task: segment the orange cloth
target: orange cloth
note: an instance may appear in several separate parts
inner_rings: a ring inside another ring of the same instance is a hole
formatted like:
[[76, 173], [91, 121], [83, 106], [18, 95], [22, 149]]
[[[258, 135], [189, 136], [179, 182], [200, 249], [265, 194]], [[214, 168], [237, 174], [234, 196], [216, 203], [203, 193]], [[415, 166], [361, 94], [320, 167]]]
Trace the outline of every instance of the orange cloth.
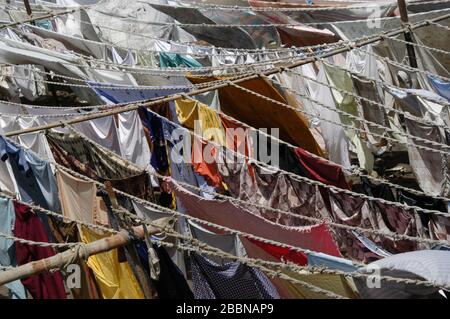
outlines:
[[[255, 128], [279, 128], [280, 139], [300, 147], [322, 157], [323, 153], [310, 131], [307, 122], [300, 113], [285, 107], [259, 97], [232, 86], [228, 86], [218, 90], [221, 108], [222, 112], [243, 122]], [[286, 103], [284, 97], [266, 80], [259, 78], [239, 83], [239, 85], [253, 91], [280, 102]], [[221, 80], [218, 78], [209, 78], [189, 77], [190, 82], [197, 84], [215, 80]]]

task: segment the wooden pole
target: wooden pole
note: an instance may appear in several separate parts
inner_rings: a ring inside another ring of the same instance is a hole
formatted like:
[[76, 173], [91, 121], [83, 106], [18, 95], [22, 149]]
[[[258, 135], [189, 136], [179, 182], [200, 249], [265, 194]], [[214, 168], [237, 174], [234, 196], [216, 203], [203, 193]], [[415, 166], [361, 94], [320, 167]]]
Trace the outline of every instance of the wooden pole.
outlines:
[[[405, 0], [397, 0], [400, 16], [403, 26], [407, 26], [409, 23], [407, 8]], [[409, 61], [410, 66], [414, 68], [417, 68], [417, 61], [415, 52], [414, 47], [413, 45], [408, 44], [406, 45]], [[412, 35], [411, 32], [407, 31], [404, 34], [405, 41], [410, 42], [408, 43], [413, 43], [412, 39]]]
[[32, 16], [32, 12], [31, 7], [29, 1], [30, 0], [25, 0], [23, 1], [28, 15], [31, 17]]
[[[34, 275], [54, 269], [59, 269], [67, 263], [71, 261], [75, 252], [71, 249], [67, 250], [50, 257], [29, 263], [26, 264], [13, 269], [0, 272], [0, 286], [16, 280], [22, 279]], [[127, 231], [123, 230], [118, 233], [118, 234], [95, 241], [85, 245], [85, 249], [80, 250], [80, 253], [85, 254], [86, 257], [109, 251], [116, 248], [119, 248], [128, 244], [131, 242], [131, 237]], [[147, 227], [149, 235], [153, 235], [161, 232], [161, 230], [170, 224], [174, 220], [170, 217], [165, 217], [155, 221], [154, 224], [158, 226], [151, 226]], [[142, 239], [144, 238], [144, 231], [143, 226], [136, 226], [138, 227], [133, 227], [134, 235]]]

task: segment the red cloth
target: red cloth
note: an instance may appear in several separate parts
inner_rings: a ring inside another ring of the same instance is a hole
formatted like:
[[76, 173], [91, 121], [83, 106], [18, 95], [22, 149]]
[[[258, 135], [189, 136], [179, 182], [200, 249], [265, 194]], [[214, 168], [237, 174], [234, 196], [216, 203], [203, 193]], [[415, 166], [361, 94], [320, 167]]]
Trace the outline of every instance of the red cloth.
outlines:
[[300, 148], [296, 148], [294, 152], [304, 169], [309, 173], [311, 178], [328, 185], [332, 185], [344, 189], [351, 189], [346, 181], [344, 174], [340, 166], [335, 165], [323, 160], [315, 158], [308, 152]]
[[[35, 299], [66, 299], [66, 294], [61, 273], [58, 271], [53, 273], [45, 272], [22, 279], [21, 282]], [[27, 206], [14, 202], [16, 219], [13, 232], [16, 237], [39, 242], [48, 242], [48, 237], [43, 225], [38, 216], [33, 213], [31, 209]], [[16, 241], [15, 245], [16, 255], [18, 265], [23, 265], [35, 261], [50, 257], [56, 254], [51, 247], [41, 247], [22, 244]]]
[[303, 253], [294, 251], [289, 248], [285, 248], [266, 243], [246, 237], [247, 240], [258, 246], [271, 255], [277, 259], [281, 261], [288, 262], [292, 262], [302, 266], [304, 266], [308, 264], [307, 256]]
[[[217, 153], [218, 151], [216, 147], [204, 140], [195, 137], [194, 139], [192, 151], [192, 165], [196, 173], [197, 173], [205, 178], [209, 185], [219, 188], [222, 188], [222, 176], [219, 174], [218, 167], [216, 160]], [[209, 152], [210, 156], [209, 155], [206, 160], [204, 156], [208, 154], [205, 152]]]

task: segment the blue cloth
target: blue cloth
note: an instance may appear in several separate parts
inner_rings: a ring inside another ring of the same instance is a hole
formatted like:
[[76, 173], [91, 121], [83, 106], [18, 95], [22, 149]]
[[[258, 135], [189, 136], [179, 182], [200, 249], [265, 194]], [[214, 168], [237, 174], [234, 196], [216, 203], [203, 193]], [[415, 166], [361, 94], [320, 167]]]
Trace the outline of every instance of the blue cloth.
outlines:
[[189, 68], [202, 67], [202, 66], [198, 61], [193, 58], [192, 57], [178, 54], [161, 52], [159, 53], [160, 61], [160, 67], [184, 67]]
[[[181, 92], [187, 92], [187, 88], [183, 86], [163, 87], [147, 87], [143, 86], [139, 87], [133, 87], [123, 86], [107, 83], [102, 83], [87, 81], [87, 83], [95, 92], [100, 98], [108, 104], [113, 104], [122, 103], [133, 102], [141, 100], [148, 100], [157, 98]], [[117, 89], [111, 88], [112, 89], [99, 88], [98, 86], [118, 87]]]
[[450, 101], [450, 82], [447, 82], [440, 79], [436, 77], [431, 75], [427, 75], [430, 83], [436, 93]]
[[[51, 210], [60, 213], [61, 209], [55, 178], [51, 171], [50, 164], [38, 158], [30, 151], [16, 146], [0, 136], [0, 157], [4, 162], [8, 158], [19, 190], [20, 198], [23, 202], [35, 204], [45, 209]], [[41, 220], [48, 234], [50, 241], [52, 238], [51, 231], [48, 222], [48, 218], [46, 214], [38, 211], [37, 214]]]
[[357, 267], [349, 260], [321, 253], [309, 253], [307, 257], [308, 257], [308, 266], [324, 267], [343, 271], [348, 272], [353, 272], [357, 270]]
[[59, 198], [57, 184], [55, 176], [53, 174], [51, 167], [49, 163], [41, 159], [35, 155], [30, 151], [25, 151], [25, 157], [30, 167], [39, 187], [42, 194], [45, 200], [46, 207], [50, 210], [57, 212], [61, 212], [61, 204]]
[[259, 270], [238, 262], [229, 262], [222, 265], [217, 264], [196, 253], [191, 253], [192, 277], [194, 289], [194, 295], [196, 299], [279, 299], [280, 297], [276, 289], [266, 276]]
[[5, 161], [12, 156], [17, 159], [17, 165], [18, 169], [26, 173], [30, 172], [30, 168], [27, 162], [24, 154], [24, 150], [21, 148], [16, 147], [15, 145], [9, 142], [2, 136], [0, 136], [0, 160]]
[[52, 24], [50, 20], [37, 20], [36, 22], [35, 20], [36, 26], [37, 26], [44, 29], [52, 31], [54, 31], [53, 28]]
[[[0, 198], [0, 232], [9, 235], [13, 235], [13, 230], [15, 222], [15, 213], [13, 204], [11, 200], [6, 198]], [[4, 266], [10, 266], [14, 267], [17, 266], [15, 254], [15, 248], [13, 240], [0, 237], [0, 264]], [[20, 280], [16, 280], [5, 285], [10, 291], [11, 298], [16, 299], [26, 299], [26, 294], [25, 289]]]
[[148, 128], [153, 147], [151, 156], [150, 160], [150, 164], [160, 173], [164, 173], [169, 167], [164, 133], [162, 119], [154, 114], [149, 112], [146, 108], [140, 107], [139, 109], [143, 125]]

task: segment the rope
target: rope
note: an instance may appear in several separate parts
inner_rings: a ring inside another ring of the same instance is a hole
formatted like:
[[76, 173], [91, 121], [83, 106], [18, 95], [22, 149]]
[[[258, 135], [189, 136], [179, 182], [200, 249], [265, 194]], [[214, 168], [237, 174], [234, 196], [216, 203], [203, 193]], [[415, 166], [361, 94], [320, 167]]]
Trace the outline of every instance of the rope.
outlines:
[[[445, 241], [426, 239], [404, 235], [388, 231], [381, 231], [373, 230], [336, 223], [321, 219], [304, 216], [262, 205], [240, 200], [214, 192], [209, 192], [216, 196], [224, 199], [241, 204], [254, 206], [258, 208], [272, 211], [310, 222], [317, 223], [323, 223], [330, 226], [349, 231], [353, 230], [357, 230], [364, 233], [369, 233], [392, 238], [394, 240], [409, 240], [413, 241], [447, 245], [450, 242], [443, 240]], [[394, 206], [404, 206], [424, 211], [426, 210], [413, 206], [409, 206], [399, 203], [391, 202], [342, 189], [329, 185], [303, 178], [309, 182], [306, 183], [311, 184], [318, 183], [329, 188], [335, 188], [339, 191], [348, 192], [363, 197], [371, 198], [375, 201], [383, 201], [395, 204]], [[176, 215], [184, 216], [184, 215], [177, 212], [141, 199], [119, 190], [112, 189], [117, 193], [127, 197], [131, 199], [136, 200], [142, 204], [160, 209], [167, 210]], [[54, 164], [58, 167], [78, 177], [100, 185], [102, 184], [81, 174], [75, 172], [59, 164]], [[205, 224], [212, 227], [217, 227], [217, 225], [210, 223], [206, 224], [204, 220], [185, 216], [186, 218], [191, 218], [195, 221]], [[104, 148], [81, 134], [80, 136], [98, 147], [104, 149]], [[148, 172], [149, 174], [159, 178], [168, 178], [166, 177], [153, 172]], [[438, 215], [450, 216], [448, 214], [436, 211], [429, 211]], [[280, 172], [289, 173], [287, 172], [280, 169]], [[291, 175], [301, 177], [291, 173], [290, 173]], [[195, 186], [189, 185], [192, 189]], [[182, 184], [181, 182], [177, 182], [178, 184]], [[177, 125], [177, 124], [172, 122], [172, 124]]]
[[[290, 69], [286, 69], [285, 71], [313, 82], [327, 87], [333, 90], [343, 93], [347, 95], [366, 102], [372, 105], [376, 106], [382, 110], [384, 110], [413, 118], [416, 121], [424, 124], [436, 126], [444, 128], [450, 128], [444, 124], [438, 124], [434, 122], [425, 119], [419, 118], [408, 112], [405, 112], [392, 107], [388, 107], [383, 104], [367, 98], [358, 95], [353, 92], [339, 88], [339, 87], [318, 80], [294, 71]], [[298, 91], [283, 85], [278, 82], [276, 82], [279, 86], [289, 91], [294, 94], [298, 94], [300, 92]], [[267, 78], [273, 82], [275, 82], [275, 79]], [[392, 86], [397, 89], [401, 89], [400, 87]]]
[[[304, 149], [308, 154], [308, 155], [316, 159], [327, 163], [331, 165], [337, 166], [344, 170], [348, 174], [366, 178], [378, 183], [381, 183], [400, 190], [407, 191], [413, 193], [417, 195], [426, 196], [436, 199], [440, 200], [449, 201], [449, 198], [440, 196], [436, 196], [414, 189], [395, 184], [383, 179], [364, 174], [357, 169], [353, 169], [349, 170], [349, 168], [325, 158], [319, 156]], [[294, 150], [299, 147], [292, 144], [282, 140], [267, 133], [261, 130], [251, 126], [241, 121], [218, 110], [210, 108], [215, 113], [239, 124], [245, 127], [256, 131], [272, 140], [285, 145]], [[189, 96], [184, 96], [193, 101], [199, 101]]]
[[450, 55], [450, 52], [448, 51], [447, 51], [433, 47], [427, 46], [426, 45], [413, 42], [409, 42], [395, 37], [387, 36], [387, 38], [395, 41], [401, 43], [405, 44], [410, 45], [421, 48], [424, 48], [430, 51], [446, 55]]
[[[364, 273], [358, 273], [354, 272], [350, 273], [325, 267], [306, 267], [290, 263], [284, 264], [286, 263], [273, 262], [257, 259], [258, 263], [264, 263], [277, 266], [284, 265], [296, 272], [305, 271], [305, 270], [312, 273], [340, 275], [352, 278], [366, 278], [371, 276]], [[226, 253], [219, 249], [211, 246], [191, 236], [184, 235], [170, 228], [161, 229], [169, 236], [188, 241], [202, 249], [202, 251], [211, 250], [218, 252], [218, 257], [227, 258], [236, 260], [236, 256]], [[380, 276], [380, 279], [390, 282], [422, 285], [430, 287], [442, 288], [442, 286], [429, 281], [418, 280], [412, 279], [398, 278], [390, 276]], [[158, 227], [148, 217], [140, 218], [132, 214], [123, 208], [119, 210], [115, 210], [130, 216], [142, 223], [146, 223], [151, 226]], [[246, 259], [246, 257], [237, 257], [240, 258]], [[312, 251], [308, 251], [308, 253], [312, 253]], [[360, 264], [358, 265], [364, 266], [364, 264]], [[178, 248], [178, 245], [174, 246]]]
[[[293, 107], [285, 103], [275, 100], [253, 91], [228, 81], [230, 85], [268, 101], [293, 110], [300, 113], [315, 117], [323, 121], [342, 127], [358, 131], [366, 134], [366, 130], [364, 129], [341, 123], [321, 117], [318, 115], [312, 114], [304, 110]], [[366, 123], [375, 127], [387, 129], [387, 128], [383, 126], [373, 122], [368, 121], [362, 118], [340, 110], [338, 109], [331, 108], [319, 101], [311, 98], [306, 95], [299, 93], [295, 93], [310, 101], [321, 106], [322, 107], [334, 111], [339, 114], [345, 115], [347, 117], [355, 118], [362, 122]], [[380, 137], [384, 139], [396, 142], [401, 144], [413, 146], [419, 149], [429, 150], [430, 151], [446, 155], [450, 155], [450, 152], [445, 151], [421, 145], [412, 144], [407, 142], [404, 142], [395, 138], [371, 132], [371, 135]], [[428, 140], [405, 133], [398, 132], [398, 133], [391, 129], [388, 130], [415, 139], [424, 143], [442, 147], [449, 148], [450, 146]]]

